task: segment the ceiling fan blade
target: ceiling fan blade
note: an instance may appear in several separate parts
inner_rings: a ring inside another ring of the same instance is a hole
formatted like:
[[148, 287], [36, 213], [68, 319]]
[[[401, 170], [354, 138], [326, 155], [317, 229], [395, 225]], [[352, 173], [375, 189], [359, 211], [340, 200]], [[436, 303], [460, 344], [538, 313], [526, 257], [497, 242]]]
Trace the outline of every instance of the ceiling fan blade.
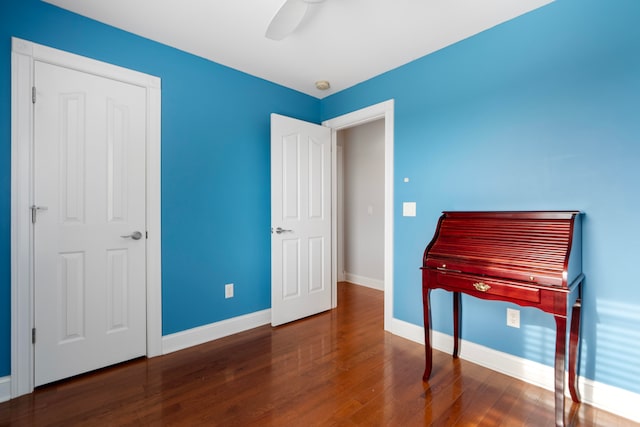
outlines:
[[286, 0], [274, 16], [269, 25], [265, 34], [266, 37], [273, 40], [281, 40], [294, 31], [300, 23], [304, 17], [308, 7], [308, 5], [305, 1], [299, 0]]

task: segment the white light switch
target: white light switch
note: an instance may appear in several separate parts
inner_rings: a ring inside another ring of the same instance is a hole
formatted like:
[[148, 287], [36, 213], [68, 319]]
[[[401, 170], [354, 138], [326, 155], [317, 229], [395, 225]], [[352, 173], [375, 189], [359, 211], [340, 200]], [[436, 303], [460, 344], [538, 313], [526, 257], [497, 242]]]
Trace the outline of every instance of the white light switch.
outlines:
[[416, 215], [416, 202], [404, 202], [403, 205], [403, 216], [415, 217]]

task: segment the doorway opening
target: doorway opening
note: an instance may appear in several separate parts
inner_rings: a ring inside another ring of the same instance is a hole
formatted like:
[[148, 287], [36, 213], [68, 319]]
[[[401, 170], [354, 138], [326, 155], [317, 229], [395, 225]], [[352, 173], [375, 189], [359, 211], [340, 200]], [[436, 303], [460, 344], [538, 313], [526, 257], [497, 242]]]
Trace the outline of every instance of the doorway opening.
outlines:
[[[382, 287], [384, 291], [384, 330], [392, 330], [393, 308], [393, 176], [394, 115], [394, 100], [388, 100], [323, 122], [323, 125], [332, 129], [332, 288], [332, 307], [337, 307], [338, 262], [339, 258], [338, 243], [338, 208], [340, 204], [338, 200], [338, 146], [339, 132], [373, 122], [380, 121], [379, 126], [383, 127], [384, 176], [383, 239], [383, 282]], [[365, 204], [365, 216], [369, 213], [368, 205]], [[375, 207], [371, 205], [372, 216], [375, 211]]]
[[338, 131], [337, 136], [337, 246], [337, 281], [343, 281], [384, 291], [384, 119], [377, 120]]

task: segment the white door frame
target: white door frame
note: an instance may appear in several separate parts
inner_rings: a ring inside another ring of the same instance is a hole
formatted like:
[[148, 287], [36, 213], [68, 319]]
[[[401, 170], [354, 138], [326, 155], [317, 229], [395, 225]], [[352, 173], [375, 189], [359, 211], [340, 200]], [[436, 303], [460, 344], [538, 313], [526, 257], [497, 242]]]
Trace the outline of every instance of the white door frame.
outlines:
[[393, 206], [394, 124], [394, 100], [392, 99], [337, 117], [323, 122], [322, 125], [332, 129], [332, 250], [332, 307], [337, 307], [337, 158], [337, 135], [338, 131], [380, 119], [385, 119], [385, 160], [384, 173], [385, 177], [384, 192], [385, 196], [384, 209], [385, 214], [384, 225], [384, 329], [388, 331], [392, 330], [393, 308]]
[[13, 37], [12, 42], [12, 101], [11, 218], [11, 398], [32, 392], [34, 387], [34, 350], [31, 340], [34, 315], [33, 250], [33, 231], [29, 208], [33, 203], [33, 136], [34, 111], [32, 101], [32, 89], [34, 82], [34, 61], [41, 61], [125, 82], [146, 88], [147, 93], [146, 154], [146, 220], [148, 236], [146, 241], [147, 333], [147, 357], [157, 356], [162, 353], [161, 302], [160, 167], [161, 82], [159, 78], [37, 44]]

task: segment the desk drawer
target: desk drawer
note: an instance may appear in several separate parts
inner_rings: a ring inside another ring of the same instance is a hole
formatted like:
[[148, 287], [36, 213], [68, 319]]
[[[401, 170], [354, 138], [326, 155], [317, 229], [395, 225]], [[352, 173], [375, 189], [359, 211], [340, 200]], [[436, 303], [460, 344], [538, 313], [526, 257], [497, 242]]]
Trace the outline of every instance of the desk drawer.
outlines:
[[452, 291], [457, 291], [474, 295], [474, 296], [491, 295], [499, 297], [505, 297], [509, 299], [516, 299], [536, 303], [540, 302], [540, 289], [533, 287], [525, 286], [517, 282], [513, 282], [469, 275], [439, 272], [437, 275], [437, 280], [438, 284]]

